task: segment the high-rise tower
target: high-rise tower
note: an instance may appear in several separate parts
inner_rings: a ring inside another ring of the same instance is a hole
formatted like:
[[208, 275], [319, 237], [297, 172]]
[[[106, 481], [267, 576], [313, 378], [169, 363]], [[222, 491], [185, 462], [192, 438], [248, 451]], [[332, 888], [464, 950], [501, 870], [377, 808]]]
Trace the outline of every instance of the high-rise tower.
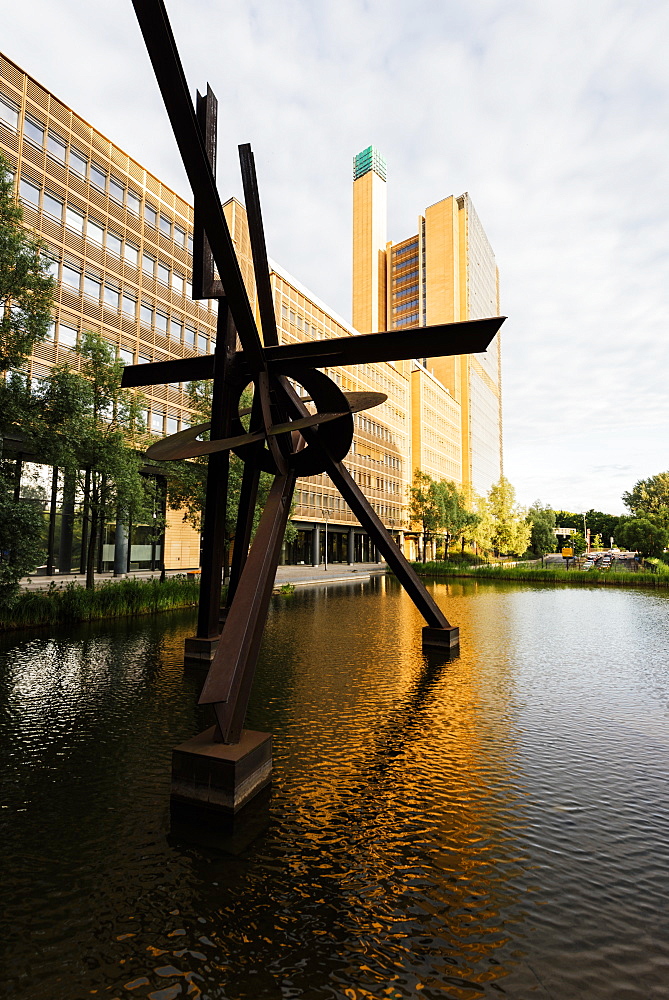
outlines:
[[[353, 324], [363, 332], [380, 329], [409, 329], [421, 326], [484, 318], [499, 314], [499, 278], [494, 254], [468, 193], [448, 197], [427, 208], [418, 220], [418, 232], [402, 240], [385, 244], [385, 274], [372, 268], [381, 253], [372, 254], [385, 224], [385, 185], [378, 174], [367, 181], [367, 188], [355, 188], [373, 174], [373, 159], [385, 164], [377, 151], [370, 147], [354, 159], [354, 267]], [[414, 399], [413, 440], [413, 465], [439, 477], [450, 478], [481, 495], [502, 475], [501, 353], [498, 333], [486, 353], [435, 359], [416, 359], [417, 373], [413, 379], [414, 393], [433, 402], [429, 413]], [[378, 325], [369, 324], [377, 301], [386, 292], [385, 325], [381, 308], [377, 309]], [[438, 386], [446, 393], [440, 407], [435, 403]], [[457, 451], [453, 448], [456, 424], [458, 440]], [[433, 376], [427, 382], [420, 372]]]
[[370, 146], [354, 157], [353, 206], [353, 326], [362, 333], [377, 332], [386, 329], [386, 228], [387, 210], [386, 187], [386, 161], [374, 147]]

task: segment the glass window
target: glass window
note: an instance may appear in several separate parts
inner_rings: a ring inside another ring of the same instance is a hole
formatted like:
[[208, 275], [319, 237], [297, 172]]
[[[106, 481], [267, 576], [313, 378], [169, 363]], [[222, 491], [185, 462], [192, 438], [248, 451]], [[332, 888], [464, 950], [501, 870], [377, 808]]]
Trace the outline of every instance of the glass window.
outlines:
[[124, 294], [122, 297], [122, 309], [123, 313], [136, 318], [137, 301], [134, 297]]
[[59, 266], [58, 261], [49, 257], [45, 257], [44, 262], [47, 273], [57, 281], [58, 280]]
[[101, 290], [101, 281], [88, 275], [84, 275], [84, 295], [96, 300], [99, 302]]
[[164, 418], [165, 416], [163, 411], [153, 410], [151, 416], [151, 431], [157, 433], [162, 433], [163, 431]]
[[186, 282], [186, 296], [191, 300], [193, 296], [193, 292], [192, 285], [190, 282]]
[[152, 361], [151, 357], [142, 355], [139, 355], [138, 360], [138, 364], [144, 364], [151, 363]]
[[124, 185], [118, 180], [112, 176], [109, 177], [109, 196], [119, 203], [123, 205], [125, 189]]
[[104, 304], [116, 310], [118, 310], [120, 302], [120, 294], [119, 290], [109, 285], [105, 285], [104, 292]]
[[67, 285], [79, 291], [81, 276], [81, 271], [69, 265], [64, 263], [62, 270], [62, 282]]
[[50, 132], [47, 141], [47, 150], [52, 157], [60, 162], [65, 163], [66, 157], [66, 152], [67, 148], [65, 142], [55, 135]]
[[5, 124], [16, 130], [18, 127], [18, 110], [12, 106], [3, 99], [0, 99], [0, 120]]
[[89, 218], [87, 224], [86, 236], [88, 240], [96, 243], [101, 246], [104, 244], [104, 228], [100, 225]]
[[90, 176], [89, 174], [90, 183], [104, 191], [106, 188], [106, 184], [107, 176], [105, 171], [100, 167], [94, 163], [90, 163]]
[[60, 323], [58, 333], [58, 341], [61, 346], [75, 347], [77, 343], [77, 332], [76, 328]]
[[172, 224], [170, 219], [161, 214], [160, 217], [160, 230], [162, 234], [169, 238], [171, 237], [172, 228]]
[[186, 233], [184, 229], [179, 226], [175, 224], [174, 229], [174, 239], [175, 243], [181, 247], [185, 247], [186, 243]]
[[208, 353], [208, 338], [204, 335], [200, 334], [198, 337], [198, 350], [202, 353]]
[[139, 217], [141, 205], [141, 197], [129, 188], [126, 195], [126, 204], [127, 210]]
[[45, 130], [43, 126], [25, 117], [24, 124], [24, 136], [33, 142], [40, 146], [44, 146]]
[[145, 253], [144, 253], [142, 257], [142, 269], [144, 273], [152, 277], [153, 277], [155, 268], [155, 258]]
[[170, 337], [175, 340], [180, 342], [182, 333], [182, 324], [178, 320], [172, 319], [170, 323]]
[[169, 286], [170, 274], [169, 268], [165, 265], [158, 261], [157, 271], [158, 269], [158, 281], [164, 284]]
[[121, 256], [122, 248], [122, 241], [120, 237], [108, 231], [107, 233], [106, 246], [107, 252], [112, 253], [119, 257]]
[[288, 309], [287, 307], [284, 303], [281, 308], [281, 314], [283, 319], [288, 319]]
[[160, 312], [156, 312], [155, 319], [155, 325], [157, 330], [167, 336], [168, 323], [168, 319], [167, 315]]
[[73, 148], [70, 146], [69, 161], [70, 170], [86, 178], [88, 162], [84, 156]]
[[39, 208], [39, 204], [40, 190], [37, 186], [21, 177], [19, 190], [21, 199], [36, 208]]
[[134, 364], [134, 352], [123, 348], [119, 348], [119, 359], [125, 364]]
[[46, 335], [45, 340], [55, 341], [55, 321], [51, 320], [49, 324]]
[[124, 250], [124, 258], [126, 262], [136, 268], [139, 263], [139, 252], [138, 248], [126, 242]]
[[295, 325], [296, 320], [296, 316], [295, 312], [291, 310], [289, 316], [290, 314], [290, 324]]
[[144, 217], [146, 222], [152, 226], [156, 227], [157, 221], [157, 213], [155, 209], [149, 203], [145, 203], [144, 210]]
[[143, 325], [150, 327], [153, 322], [153, 306], [142, 302], [140, 309], [140, 320]]
[[82, 235], [84, 230], [84, 215], [80, 212], [68, 206], [66, 210], [66, 226]]
[[63, 209], [63, 201], [46, 191], [43, 193], [43, 211], [53, 217], [62, 223]]
[[184, 285], [184, 280], [183, 276], [172, 270], [171, 281], [171, 286], [173, 291], [180, 295], [183, 295]]
[[188, 251], [192, 256], [193, 250], [193, 238], [192, 234], [188, 234]]
[[167, 420], [167, 434], [173, 434], [178, 432], [179, 424], [178, 418], [173, 415], [168, 415]]
[[185, 328], [184, 342], [191, 346], [195, 346], [195, 341], [196, 333], [195, 329], [188, 327]]

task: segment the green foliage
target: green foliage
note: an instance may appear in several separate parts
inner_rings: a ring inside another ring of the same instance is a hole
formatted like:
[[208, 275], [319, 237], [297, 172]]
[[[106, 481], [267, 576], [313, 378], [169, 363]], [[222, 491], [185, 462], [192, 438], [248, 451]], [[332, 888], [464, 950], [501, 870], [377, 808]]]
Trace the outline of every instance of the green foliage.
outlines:
[[41, 561], [43, 553], [42, 541], [43, 521], [42, 504], [33, 500], [14, 499], [13, 485], [2, 476], [0, 480], [0, 603], [8, 604], [13, 600], [18, 592], [18, 583], [22, 577], [32, 572]]
[[526, 512], [516, 504], [515, 489], [506, 477], [501, 476], [499, 481], [491, 487], [488, 496], [488, 509], [493, 522], [491, 537], [492, 546], [497, 553], [518, 554], [524, 553], [530, 540], [531, 528], [526, 519]]
[[[597, 535], [601, 536], [603, 547], [608, 548], [611, 538], [615, 536], [615, 531], [620, 519], [618, 515], [613, 515], [591, 509], [585, 512], [586, 529], [590, 529], [592, 539]], [[583, 532], [584, 522], [584, 514], [564, 511], [556, 511], [556, 525], [562, 527], [571, 527]]]
[[531, 529], [530, 542], [530, 547], [535, 556], [542, 557], [548, 553], [555, 551], [556, 545], [556, 537], [553, 530], [556, 524], [555, 513], [550, 506], [543, 506], [538, 500], [528, 510], [527, 519]]
[[13, 603], [0, 605], [0, 629], [7, 629], [43, 625], [53, 625], [107, 618], [153, 613], [174, 608], [190, 606], [198, 603], [199, 583], [182, 576], [168, 577], [163, 583], [156, 580], [136, 580], [109, 581], [92, 590], [73, 582], [59, 588], [53, 583], [46, 590], [23, 591]]
[[41, 244], [27, 233], [22, 224], [22, 210], [14, 199], [13, 185], [7, 161], [0, 156], [0, 374], [20, 365], [36, 343], [44, 338], [49, 327], [55, 283], [49, 273], [48, 262], [42, 251]]
[[483, 565], [479, 568], [459, 565], [449, 562], [433, 562], [425, 564], [414, 564], [414, 568], [422, 576], [442, 576], [471, 578], [482, 581], [494, 581], [525, 582], [550, 585], [561, 584], [568, 586], [590, 586], [595, 585], [637, 587], [669, 588], [669, 575], [654, 572], [604, 571], [591, 570], [587, 572], [557, 568], [545, 568], [522, 565], [511, 566], [497, 565]]
[[652, 520], [662, 527], [669, 528], [669, 472], [663, 472], [644, 480], [638, 481], [630, 492], [623, 493], [622, 500], [635, 518], [644, 518]]
[[137, 523], [150, 523], [157, 536], [162, 530], [162, 520], [155, 512], [155, 483], [141, 475], [141, 453], [146, 443], [141, 413], [141, 398], [135, 393], [121, 388], [123, 365], [117, 361], [112, 347], [96, 332], [84, 332], [72, 363], [55, 367], [49, 380], [34, 389], [35, 407], [31, 413], [31, 421], [24, 424], [36, 453], [45, 461], [62, 469], [67, 482], [86, 496], [90, 530], [87, 565], [87, 587], [93, 588], [98, 540], [106, 521], [120, 519]]
[[445, 550], [448, 555], [449, 544], [460, 537], [478, 521], [477, 515], [467, 510], [466, 499], [453, 482], [446, 480], [435, 480], [427, 473], [416, 469], [409, 492], [409, 515], [411, 522], [419, 524], [423, 535], [423, 561], [425, 561], [427, 541], [435, 536], [443, 536], [445, 540]]
[[569, 544], [573, 549], [576, 556], [583, 554], [587, 548], [587, 543], [585, 538], [581, 532], [577, 532], [569, 538]]
[[669, 531], [657, 523], [646, 517], [634, 517], [630, 518], [621, 518], [615, 537], [616, 543], [630, 551], [636, 551], [645, 556], [660, 556], [669, 543]]

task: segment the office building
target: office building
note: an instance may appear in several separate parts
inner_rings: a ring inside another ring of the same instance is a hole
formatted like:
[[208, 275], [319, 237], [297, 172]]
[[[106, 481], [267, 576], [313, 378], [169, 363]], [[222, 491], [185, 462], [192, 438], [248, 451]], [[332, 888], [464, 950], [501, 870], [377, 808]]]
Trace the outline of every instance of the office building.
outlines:
[[[26, 225], [42, 239], [58, 284], [49, 339], [37, 345], [25, 369], [32, 378], [46, 378], [52, 366], [66, 359], [77, 364], [72, 350], [83, 329], [98, 330], [127, 364], [189, 357], [213, 351], [217, 302], [191, 300], [193, 207], [4, 56], [0, 56], [0, 150], [11, 166]], [[478, 411], [468, 401], [474, 398], [472, 371], [485, 387], [498, 385], [485, 361], [458, 359], [451, 377], [439, 361], [383, 363], [325, 370], [345, 390], [382, 390], [389, 398], [378, 408], [355, 415], [355, 439], [346, 463], [388, 529], [411, 558], [417, 552], [417, 540], [407, 521], [408, 490], [415, 466], [460, 483], [467, 482], [461, 441], [469, 433], [479, 470]], [[281, 342], [338, 337], [425, 321], [425, 312], [392, 307], [414, 300], [415, 271], [424, 276], [426, 256], [413, 236], [401, 244], [387, 244], [385, 225], [385, 163], [373, 149], [356, 158], [354, 245], [354, 324], [349, 324], [279, 265], [271, 262], [271, 278]], [[327, 554], [329, 563], [375, 560], [377, 552], [325, 474], [298, 481], [293, 518], [297, 539], [284, 547], [284, 558], [289, 562], [321, 563]], [[189, 569], [199, 565], [199, 537], [178, 512], [168, 510], [164, 541], [147, 540], [140, 525], [132, 529], [130, 568], [142, 568], [164, 563], [168, 569]], [[152, 386], [145, 389], [147, 426], [154, 435], [171, 434], [191, 424], [185, 385]], [[256, 301], [245, 208], [232, 198], [223, 206], [252, 303]], [[112, 524], [99, 559], [103, 569], [111, 569], [114, 552]], [[64, 572], [77, 569], [77, 539], [64, 563], [55, 552], [54, 566]], [[444, 312], [440, 300], [429, 293], [431, 278], [427, 271], [427, 308]], [[481, 411], [490, 417], [490, 399], [485, 397]], [[483, 430], [489, 436], [497, 425], [492, 418]], [[458, 271], [458, 283], [466, 277], [467, 266]], [[427, 210], [421, 240], [432, 215]], [[56, 541], [61, 535], [61, 520], [57, 520]], [[59, 497], [55, 518], [62, 516]], [[464, 226], [471, 226], [465, 207]]]
[[[421, 326], [499, 316], [499, 277], [494, 255], [469, 195], [450, 196], [427, 208], [418, 219], [417, 232], [399, 241], [382, 244], [386, 222], [386, 163], [373, 146], [354, 157], [353, 206], [354, 219], [353, 324], [363, 332], [371, 332], [370, 322], [378, 329], [410, 329]], [[412, 464], [438, 478], [450, 478], [467, 491], [485, 494], [502, 473], [501, 336], [497, 334], [486, 353], [437, 359], [417, 359], [412, 374]]]

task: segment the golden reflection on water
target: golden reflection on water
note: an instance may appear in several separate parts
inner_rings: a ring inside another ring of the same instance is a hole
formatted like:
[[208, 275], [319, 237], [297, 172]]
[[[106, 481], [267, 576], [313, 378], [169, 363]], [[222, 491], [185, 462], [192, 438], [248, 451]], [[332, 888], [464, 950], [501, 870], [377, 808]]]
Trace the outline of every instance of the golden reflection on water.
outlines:
[[[669, 958], [653, 929], [669, 867], [665, 858], [669, 818], [657, 794], [668, 743], [655, 705], [667, 703], [665, 601], [644, 595], [578, 593], [461, 582], [434, 585], [434, 596], [461, 631], [461, 654], [451, 660], [420, 649], [422, 619], [393, 579], [307, 590], [273, 600], [249, 715], [249, 727], [275, 733], [273, 797], [267, 829], [235, 854], [194, 847], [168, 834], [170, 748], [205, 726], [196, 704], [200, 678], [182, 671], [183, 639], [193, 631], [193, 613], [0, 640], [4, 806], [0, 813], [9, 889], [0, 952], [10, 994], [26, 1000], [64, 1000], [90, 994], [171, 1000], [178, 996], [261, 1000], [288, 997], [459, 998], [543, 995], [608, 1000], [631, 996], [641, 974], [647, 999], [664, 979], [661, 963]], [[627, 966], [643, 973], [611, 972], [610, 950], [623, 948]], [[653, 947], [645, 954], [627, 928], [641, 928]]]

